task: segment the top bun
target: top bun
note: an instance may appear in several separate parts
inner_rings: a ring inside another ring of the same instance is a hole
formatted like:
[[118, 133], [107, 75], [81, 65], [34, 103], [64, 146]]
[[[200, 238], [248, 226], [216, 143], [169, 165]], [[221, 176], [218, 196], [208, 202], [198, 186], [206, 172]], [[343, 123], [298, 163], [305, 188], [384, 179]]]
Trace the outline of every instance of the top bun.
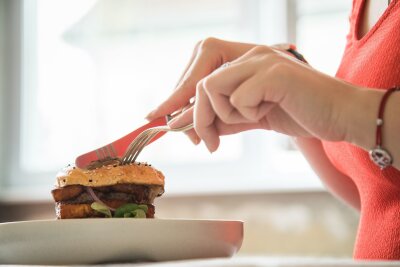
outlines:
[[79, 185], [95, 187], [104, 186], [109, 186], [119, 184], [157, 185], [164, 186], [164, 175], [159, 171], [147, 164], [143, 163], [133, 163], [135, 164], [123, 165], [110, 165], [102, 166], [98, 168], [90, 170], [73, 167], [68, 167], [57, 174], [56, 187], [61, 188], [70, 185]]

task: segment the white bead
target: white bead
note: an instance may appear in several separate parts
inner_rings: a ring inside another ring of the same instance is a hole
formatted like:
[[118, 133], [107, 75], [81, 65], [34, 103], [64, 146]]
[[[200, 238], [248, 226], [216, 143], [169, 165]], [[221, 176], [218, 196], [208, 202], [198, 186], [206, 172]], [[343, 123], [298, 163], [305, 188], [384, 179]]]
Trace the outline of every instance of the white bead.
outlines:
[[376, 120], [376, 122], [378, 126], [383, 125], [383, 119], [379, 118]]

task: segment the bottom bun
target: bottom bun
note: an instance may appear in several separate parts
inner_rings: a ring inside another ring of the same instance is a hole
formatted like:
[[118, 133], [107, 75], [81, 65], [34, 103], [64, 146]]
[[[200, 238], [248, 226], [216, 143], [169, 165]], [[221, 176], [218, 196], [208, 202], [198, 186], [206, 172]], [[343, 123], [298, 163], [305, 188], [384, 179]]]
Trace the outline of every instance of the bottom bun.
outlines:
[[[57, 219], [62, 219], [85, 218], [98, 218], [105, 217], [104, 215], [96, 211], [91, 208], [91, 204], [69, 204], [60, 202], [56, 202], [56, 213]], [[146, 214], [146, 218], [154, 218], [155, 209], [153, 205], [148, 204], [148, 210]], [[105, 201], [106, 204], [112, 207], [117, 207], [127, 203], [122, 203], [115, 205], [118, 203], [109, 203]], [[113, 202], [115, 201], [110, 201]]]

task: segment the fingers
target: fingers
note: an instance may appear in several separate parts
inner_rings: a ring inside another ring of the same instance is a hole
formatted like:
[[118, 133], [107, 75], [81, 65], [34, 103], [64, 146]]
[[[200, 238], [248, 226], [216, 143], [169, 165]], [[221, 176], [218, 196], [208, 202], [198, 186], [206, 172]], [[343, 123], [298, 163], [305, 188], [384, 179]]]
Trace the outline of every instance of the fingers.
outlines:
[[285, 65], [276, 63], [279, 59], [279, 55], [269, 48], [265, 47], [257, 47], [233, 62], [227, 68], [217, 71], [205, 78], [205, 88], [215, 112], [222, 121], [229, 124], [236, 123], [256, 122], [265, 116], [271, 108], [271, 103], [281, 103], [285, 97], [286, 91], [281, 89], [283, 83], [280, 79], [288, 76], [283, 73], [287, 70]]
[[186, 105], [195, 94], [196, 90], [196, 85], [199, 81], [212, 72], [225, 62], [229, 61], [233, 61], [253, 48], [255, 45], [251, 44], [232, 42], [220, 40], [213, 38], [209, 38], [197, 43], [190, 60], [179, 80], [174, 93], [154, 110], [145, 117], [150, 120], [169, 114], [177, 110]]
[[[197, 83], [203, 78], [219, 67], [222, 63], [222, 57], [221, 52], [215, 47], [212, 49], [213, 44], [207, 44], [207, 48], [205, 45], [199, 45], [196, 51], [196, 53], [190, 65], [181, 79], [172, 95], [153, 111], [148, 114], [146, 118], [151, 120], [152, 119], [167, 115], [179, 109], [187, 104], [191, 98], [195, 95]], [[219, 41], [208, 41], [208, 43], [217, 42]]]
[[196, 102], [194, 110], [194, 126], [196, 131], [198, 135], [204, 142], [207, 148], [210, 152], [214, 152], [218, 148], [220, 141], [218, 132], [214, 124], [214, 120], [216, 119], [216, 115], [214, 111], [207, 95], [204, 89], [203, 81], [197, 85], [196, 96]]
[[194, 107], [190, 107], [190, 108], [186, 110], [180, 114], [176, 117], [171, 120], [168, 124], [171, 128], [179, 128], [189, 124], [193, 122], [193, 119]]
[[255, 129], [265, 129], [258, 123], [245, 123], [231, 124], [227, 124], [222, 121], [223, 120], [217, 119], [216, 119], [214, 123], [218, 133], [220, 136], [233, 134], [245, 131]]
[[191, 130], [185, 132], [185, 133], [194, 145], [198, 145], [201, 141], [200, 137], [199, 137], [195, 131], [196, 130], [191, 129]]
[[[192, 106], [186, 110], [181, 114], [169, 122], [168, 125], [172, 128], [179, 128], [189, 124], [193, 122], [194, 107]], [[194, 130], [190, 130], [185, 132], [185, 133], [189, 138], [192, 142], [192, 143], [196, 145], [200, 143], [201, 140]]]
[[230, 102], [230, 96], [242, 82], [250, 78], [254, 70], [250, 64], [246, 67], [245, 67], [239, 62], [234, 61], [227, 67], [223, 69], [219, 69], [204, 79], [204, 89], [215, 112], [222, 121], [226, 123], [244, 123], [249, 121], [240, 114]]
[[229, 102], [232, 106], [232, 108], [236, 109], [244, 118], [250, 121], [259, 121], [263, 117], [274, 107], [274, 102], [264, 101], [264, 95], [267, 88], [269, 86], [262, 75], [256, 75], [245, 81], [230, 95]]
[[[230, 96], [242, 82], [250, 79], [256, 70], [254, 64], [241, 64], [246, 62], [245, 56], [233, 62], [226, 68], [217, 70], [197, 84], [196, 97], [196, 101], [194, 117], [195, 129], [198, 135], [204, 142], [210, 152], [214, 152], [218, 148], [220, 140], [219, 135], [242, 131], [242, 130], [259, 127], [256, 122], [247, 120], [234, 108], [230, 102]], [[242, 124], [244, 123], [251, 124], [246, 126]]]
[[201, 41], [200, 41], [198, 42], [197, 42], [193, 51], [190, 59], [184, 70], [181, 75], [175, 87], [176, 89], [180, 83], [181, 83], [192, 64], [197, 55]]
[[[186, 92], [183, 90], [175, 90], [169, 98], [163, 102], [159, 107], [149, 113], [146, 117], [146, 119], [151, 120], [165, 115], [170, 114], [184, 105], [188, 102], [188, 96], [190, 99], [191, 92]], [[181, 85], [189, 69], [192, 65], [197, 55], [199, 47], [201, 42], [198, 42], [195, 47], [192, 54], [190, 59], [178, 81], [177, 85], [175, 86], [177, 89], [181, 88], [178, 86]], [[171, 108], [176, 106], [179, 106], [175, 110]], [[176, 104], [171, 107], [171, 102]]]

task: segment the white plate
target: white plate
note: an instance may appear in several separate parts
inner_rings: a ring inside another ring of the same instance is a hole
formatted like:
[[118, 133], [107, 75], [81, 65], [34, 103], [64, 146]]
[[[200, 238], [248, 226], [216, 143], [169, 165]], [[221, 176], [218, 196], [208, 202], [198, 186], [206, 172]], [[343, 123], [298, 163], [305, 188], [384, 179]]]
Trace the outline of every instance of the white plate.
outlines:
[[87, 264], [115, 262], [162, 261], [200, 258], [223, 257], [230, 257], [238, 251], [241, 245], [243, 237], [243, 222], [237, 221], [202, 220], [143, 219], [70, 219], [66, 220], [33, 221], [4, 223], [0, 224], [0, 264], [33, 264], [50, 265]]

